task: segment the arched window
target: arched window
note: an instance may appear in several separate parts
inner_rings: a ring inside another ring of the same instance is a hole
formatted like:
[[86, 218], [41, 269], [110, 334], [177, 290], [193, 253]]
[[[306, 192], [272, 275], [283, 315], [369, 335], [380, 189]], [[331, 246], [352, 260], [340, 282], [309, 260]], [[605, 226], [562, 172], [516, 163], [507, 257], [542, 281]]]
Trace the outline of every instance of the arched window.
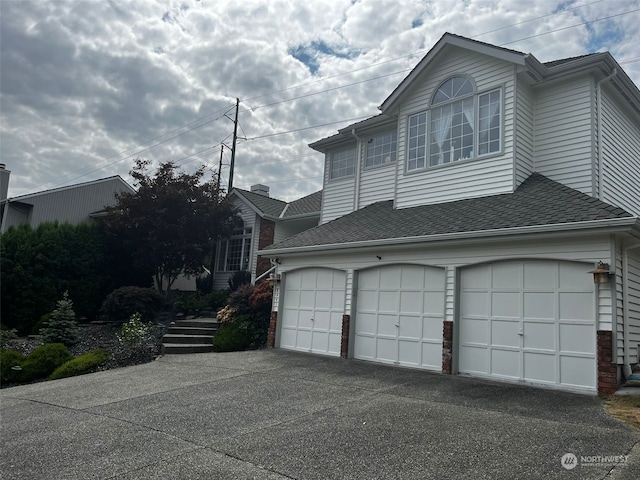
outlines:
[[502, 97], [500, 89], [478, 94], [472, 80], [464, 76], [455, 76], [444, 81], [436, 90], [432, 98], [430, 110], [410, 116], [408, 122], [407, 170], [411, 171], [473, 158], [501, 151], [501, 111]]

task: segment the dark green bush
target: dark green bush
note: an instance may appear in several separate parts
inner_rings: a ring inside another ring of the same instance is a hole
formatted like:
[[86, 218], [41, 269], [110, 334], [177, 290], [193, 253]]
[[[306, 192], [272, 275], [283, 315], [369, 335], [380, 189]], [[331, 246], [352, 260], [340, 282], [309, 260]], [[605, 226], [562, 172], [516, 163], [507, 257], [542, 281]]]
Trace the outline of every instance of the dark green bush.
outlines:
[[237, 316], [234, 320], [221, 326], [213, 339], [214, 351], [221, 352], [240, 351], [249, 348], [251, 345], [252, 336], [249, 327], [248, 316]]
[[36, 349], [26, 358], [22, 364], [22, 380], [26, 382], [47, 377], [53, 373], [57, 368], [73, 358], [67, 347], [60, 343], [46, 344]]
[[132, 286], [127, 286], [115, 290], [108, 295], [102, 306], [102, 312], [107, 315], [110, 321], [121, 323], [128, 321], [135, 312], [140, 313], [143, 321], [147, 322], [154, 321], [163, 306], [163, 299], [158, 292], [150, 288], [144, 288]]
[[235, 291], [242, 286], [251, 283], [251, 272], [243, 270], [240, 270], [235, 272], [229, 277], [228, 282], [230, 293]]
[[112, 355], [109, 351], [102, 349], [96, 349], [79, 356], [65, 363], [56, 369], [49, 377], [50, 380], [58, 379], [85, 374], [94, 372], [100, 366], [107, 362]]
[[0, 352], [0, 381], [3, 383], [16, 383], [20, 381], [22, 372], [20, 370], [16, 371], [11, 367], [17, 366], [21, 366], [26, 357], [19, 352], [11, 350], [4, 350]]
[[173, 311], [176, 313], [182, 313], [186, 315], [197, 315], [204, 311], [209, 311], [215, 314], [215, 312], [226, 304], [229, 294], [225, 289], [218, 291], [214, 291], [208, 294], [203, 294], [199, 292], [176, 292], [173, 305]]

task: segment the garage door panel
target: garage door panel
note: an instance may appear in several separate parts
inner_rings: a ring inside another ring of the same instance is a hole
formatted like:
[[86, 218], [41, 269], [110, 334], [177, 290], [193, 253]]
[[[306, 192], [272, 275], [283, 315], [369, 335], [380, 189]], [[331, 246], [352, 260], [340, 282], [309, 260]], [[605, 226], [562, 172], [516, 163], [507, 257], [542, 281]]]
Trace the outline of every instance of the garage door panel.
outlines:
[[522, 266], [519, 264], [505, 263], [503, 264], [496, 264], [492, 269], [491, 277], [493, 282], [491, 284], [494, 289], [521, 289], [522, 285]]
[[490, 283], [490, 275], [491, 271], [488, 265], [481, 265], [468, 268], [464, 271], [464, 274], [461, 278], [461, 287], [464, 289], [473, 289], [477, 288], [482, 289], [486, 289]]
[[400, 313], [408, 313], [421, 314], [423, 301], [422, 296], [422, 292], [418, 292], [400, 291]]
[[593, 317], [594, 300], [592, 294], [587, 292], [581, 293], [566, 293], [565, 292], [558, 294], [560, 295], [559, 302], [560, 303], [559, 308], [560, 319], [565, 320], [587, 320]]
[[542, 319], [555, 320], [556, 316], [556, 305], [557, 301], [555, 292], [528, 292], [526, 291], [523, 293], [524, 297], [524, 308], [523, 312], [524, 318], [533, 319]]
[[443, 317], [437, 317], [423, 316], [422, 319], [422, 335], [423, 339], [431, 341], [436, 341], [441, 344], [442, 340], [443, 328]]
[[517, 292], [494, 292], [491, 294], [492, 314], [493, 317], [502, 317], [519, 318], [521, 314], [521, 294]]
[[375, 335], [377, 331], [377, 315], [373, 313], [358, 312], [358, 315], [355, 324], [355, 332], [356, 336], [366, 334]]
[[399, 292], [395, 291], [380, 291], [378, 294], [379, 299], [378, 304], [378, 310], [382, 312], [397, 312], [399, 305]]
[[471, 344], [469, 343], [484, 345], [489, 345], [488, 319], [474, 319], [462, 318], [460, 322], [460, 343], [463, 344]]
[[378, 298], [377, 291], [358, 291], [358, 309], [362, 311], [367, 311], [376, 312], [378, 309]]
[[556, 383], [557, 377], [556, 368], [556, 360], [554, 354], [545, 354], [530, 352], [525, 352], [523, 355], [524, 367], [524, 377], [532, 381], [554, 383]]
[[520, 327], [520, 321], [496, 320], [491, 321], [491, 344], [495, 346], [504, 346], [518, 348], [520, 347], [520, 337], [518, 334]]
[[489, 296], [487, 292], [465, 292], [465, 302], [462, 302], [461, 307], [461, 315], [467, 317], [471, 316], [482, 317], [489, 317]]
[[422, 290], [424, 286], [425, 268], [418, 266], [402, 266], [401, 273], [400, 290], [413, 290], [418, 289]]
[[396, 328], [397, 317], [396, 315], [382, 314], [378, 314], [377, 324], [378, 322], [377, 334], [386, 336], [395, 337], [397, 334], [397, 326]]
[[526, 349], [534, 349], [554, 351], [557, 351], [556, 338], [556, 323], [534, 322], [528, 321], [524, 323], [523, 332], [524, 333], [523, 340], [523, 347]]
[[506, 377], [517, 379], [520, 375], [520, 352], [517, 350], [509, 350], [495, 349], [495, 348], [491, 350], [491, 374]]
[[524, 282], [523, 286], [524, 290], [550, 290], [555, 291], [557, 287], [558, 281], [557, 265], [553, 262], [540, 261], [542, 262], [526, 263], [524, 265], [524, 270], [523, 274]]
[[420, 343], [419, 341], [409, 341], [400, 339], [398, 342], [398, 362], [405, 365], [418, 366], [420, 365], [421, 352]]
[[379, 285], [380, 289], [397, 289], [400, 284], [401, 280], [401, 269], [397, 267], [391, 266], [382, 268], [380, 272], [380, 276]]
[[[595, 389], [596, 352], [595, 289], [588, 272], [589, 266], [584, 264], [549, 260], [519, 260], [483, 265], [490, 274], [476, 267], [462, 270], [460, 278], [459, 355], [458, 370], [463, 373], [480, 374], [485, 372], [481, 366], [483, 359], [483, 350], [490, 361], [488, 375], [547, 384], [560, 388]], [[491, 325], [491, 336], [487, 339], [487, 325]]]
[[366, 336], [361, 334], [355, 338], [354, 353], [354, 357], [358, 359], [366, 359], [371, 360], [375, 359], [376, 351], [376, 345], [377, 341], [375, 336]]
[[396, 338], [383, 338], [378, 335], [376, 345], [376, 351], [375, 358], [385, 361], [390, 362], [396, 362]]
[[[340, 338], [342, 317], [344, 313], [345, 283], [346, 276], [344, 272], [313, 268], [285, 273], [283, 306], [279, 342], [281, 348], [315, 352], [324, 354], [339, 355], [339, 348], [334, 348], [335, 341], [330, 337], [336, 333]], [[333, 285], [338, 285], [337, 290], [333, 290]], [[335, 322], [338, 317], [339, 323]]]
[[358, 278], [358, 283], [359, 289], [376, 290], [379, 288], [379, 280], [380, 270], [376, 269], [372, 270], [367, 270], [359, 273]]
[[488, 364], [488, 356], [489, 352], [486, 348], [469, 346], [460, 346], [460, 364], [466, 366], [465, 373], [472, 373], [487, 374], [489, 373]]
[[398, 331], [398, 335], [401, 337], [405, 337], [415, 339], [422, 339], [422, 316], [414, 316], [400, 315], [398, 321], [399, 326]]
[[566, 324], [562, 324], [559, 326], [560, 332], [560, 350], [563, 352], [571, 352], [593, 354], [595, 349], [594, 347], [596, 343], [595, 334], [591, 325]]
[[560, 359], [560, 381], [564, 384], [578, 386], [587, 386], [595, 388], [596, 384], [596, 373], [594, 364], [591, 358], [584, 358], [572, 356], [561, 356]]
[[432, 343], [430, 342], [423, 342], [421, 346], [422, 360], [422, 366], [428, 368], [435, 370], [441, 369], [442, 363], [442, 345], [440, 341]]
[[340, 354], [341, 344], [341, 333], [330, 333], [329, 336], [329, 343], [328, 352], [335, 355], [339, 355]]
[[424, 314], [444, 316], [444, 291], [425, 291], [423, 297], [423, 310]]

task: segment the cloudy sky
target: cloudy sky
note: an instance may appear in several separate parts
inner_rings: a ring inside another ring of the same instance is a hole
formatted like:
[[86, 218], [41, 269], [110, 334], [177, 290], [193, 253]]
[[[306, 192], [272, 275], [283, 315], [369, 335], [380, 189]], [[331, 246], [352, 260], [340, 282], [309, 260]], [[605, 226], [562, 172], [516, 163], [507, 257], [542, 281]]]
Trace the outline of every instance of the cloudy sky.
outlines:
[[636, 84], [640, 86], [640, 0], [535, 0], [242, 0], [0, 0], [0, 130], [0, 160], [11, 172], [9, 197], [119, 174], [130, 182], [129, 171], [136, 156], [159, 162], [172, 160], [190, 171], [203, 164], [213, 173], [219, 166], [221, 144], [224, 148], [222, 181], [228, 183], [235, 100], [240, 99], [238, 139], [234, 185], [244, 189], [257, 182], [270, 185], [272, 196], [288, 201], [322, 188], [322, 156], [307, 147], [308, 143], [335, 133], [337, 129], [378, 112], [377, 107], [446, 31], [529, 53], [544, 61], [607, 50], [612, 53]]

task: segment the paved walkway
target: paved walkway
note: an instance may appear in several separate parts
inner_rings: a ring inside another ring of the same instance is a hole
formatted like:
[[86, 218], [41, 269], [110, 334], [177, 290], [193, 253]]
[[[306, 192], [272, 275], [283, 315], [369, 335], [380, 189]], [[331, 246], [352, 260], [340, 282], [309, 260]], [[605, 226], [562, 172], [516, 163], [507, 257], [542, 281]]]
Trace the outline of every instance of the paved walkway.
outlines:
[[[559, 478], [588, 479], [640, 479], [640, 434], [606, 416], [600, 400], [595, 397], [441, 375], [364, 363], [273, 350], [236, 353], [166, 356], [153, 363], [50, 382], [5, 389], [0, 392], [1, 433], [0, 454], [1, 479], [290, 479], [392, 479], [466, 478], [512, 479]], [[567, 453], [576, 455], [578, 465], [572, 471], [561, 466], [561, 458]], [[615, 466], [610, 459], [596, 457], [631, 455], [625, 465]]]

